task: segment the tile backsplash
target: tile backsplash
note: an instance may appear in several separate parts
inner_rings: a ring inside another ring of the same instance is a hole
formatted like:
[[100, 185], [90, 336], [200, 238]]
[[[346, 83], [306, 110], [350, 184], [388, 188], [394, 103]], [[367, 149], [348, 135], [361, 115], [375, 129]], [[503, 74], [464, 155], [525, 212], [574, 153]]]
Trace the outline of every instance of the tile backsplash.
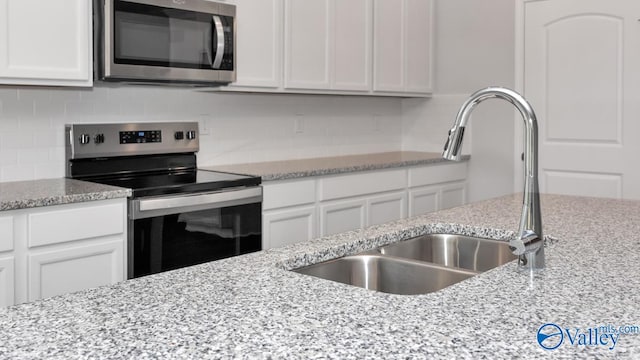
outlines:
[[0, 181], [26, 180], [64, 176], [64, 124], [72, 123], [171, 121], [197, 121], [201, 123], [200, 151], [198, 155], [199, 165], [213, 165], [390, 151], [400, 150], [402, 146], [402, 108], [401, 99], [345, 96], [247, 94], [210, 92], [196, 89], [153, 86], [98, 84], [90, 89], [61, 88], [0, 87]]

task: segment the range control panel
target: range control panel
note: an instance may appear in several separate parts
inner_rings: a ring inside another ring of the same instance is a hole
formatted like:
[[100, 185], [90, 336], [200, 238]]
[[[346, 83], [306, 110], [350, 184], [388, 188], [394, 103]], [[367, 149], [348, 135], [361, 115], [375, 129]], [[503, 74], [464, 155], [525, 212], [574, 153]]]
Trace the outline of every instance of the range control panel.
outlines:
[[199, 151], [198, 122], [168, 122], [166, 123], [120, 123], [98, 124], [78, 124], [66, 125], [66, 133], [67, 159], [73, 159], [137, 155], [194, 152]]
[[140, 130], [138, 131], [120, 131], [120, 144], [143, 143], [151, 143], [162, 142], [162, 130]]

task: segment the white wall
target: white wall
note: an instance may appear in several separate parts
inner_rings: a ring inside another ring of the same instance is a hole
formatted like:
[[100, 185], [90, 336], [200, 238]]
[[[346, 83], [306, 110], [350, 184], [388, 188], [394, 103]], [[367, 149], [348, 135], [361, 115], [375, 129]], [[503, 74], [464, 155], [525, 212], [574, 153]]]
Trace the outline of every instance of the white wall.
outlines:
[[[211, 93], [184, 88], [137, 86], [118, 86], [98, 84], [93, 89], [77, 89], [22, 87], [0, 87], [0, 181], [26, 180], [64, 176], [64, 124], [69, 123], [160, 121], [206, 121], [211, 133], [201, 136], [201, 148], [198, 159], [200, 165], [207, 165], [274, 160], [286, 158], [300, 158], [401, 150], [401, 100], [393, 98], [376, 98], [337, 96], [273, 95]], [[303, 120], [302, 132], [294, 132], [295, 118]]]
[[[515, 2], [511, 0], [436, 0], [435, 7], [435, 91], [432, 99], [408, 99], [403, 101], [403, 150], [442, 151], [448, 130], [452, 125], [456, 114], [460, 106], [473, 91], [492, 85], [514, 87], [514, 61], [515, 48], [514, 25]], [[465, 153], [473, 153], [470, 166], [469, 201], [475, 201], [513, 192], [513, 160], [515, 156], [513, 139], [515, 118], [511, 105], [499, 100], [490, 100], [478, 106], [475, 110], [465, 137], [463, 148]]]

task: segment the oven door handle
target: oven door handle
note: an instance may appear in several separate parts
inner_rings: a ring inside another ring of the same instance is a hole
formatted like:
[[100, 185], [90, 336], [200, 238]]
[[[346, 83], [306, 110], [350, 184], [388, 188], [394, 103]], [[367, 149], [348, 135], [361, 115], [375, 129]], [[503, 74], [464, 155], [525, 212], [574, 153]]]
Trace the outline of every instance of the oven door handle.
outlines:
[[203, 193], [192, 195], [186, 195], [161, 197], [150, 199], [135, 199], [130, 202], [129, 216], [132, 220], [172, 214], [242, 205], [257, 203], [262, 203], [262, 187], [257, 186], [255, 187], [245, 188], [238, 190], [229, 190], [210, 193]]

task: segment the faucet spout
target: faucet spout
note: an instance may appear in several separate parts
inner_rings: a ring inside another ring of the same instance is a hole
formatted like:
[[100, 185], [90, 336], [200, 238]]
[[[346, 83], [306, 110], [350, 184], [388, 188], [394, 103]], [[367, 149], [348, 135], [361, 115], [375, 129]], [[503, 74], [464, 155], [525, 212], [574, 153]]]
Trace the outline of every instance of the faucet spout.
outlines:
[[518, 256], [518, 269], [533, 271], [544, 269], [545, 265], [543, 238], [538, 181], [538, 127], [535, 112], [529, 103], [518, 93], [510, 89], [499, 87], [489, 87], [478, 91], [471, 95], [461, 107], [456, 117], [453, 127], [449, 132], [448, 139], [443, 150], [443, 158], [450, 160], [459, 161], [461, 156], [462, 141], [465, 127], [473, 110], [480, 102], [492, 98], [498, 98], [508, 101], [518, 109], [525, 123], [525, 137], [524, 168], [525, 185], [522, 210], [518, 231], [515, 239], [510, 242], [510, 247], [513, 253]]

